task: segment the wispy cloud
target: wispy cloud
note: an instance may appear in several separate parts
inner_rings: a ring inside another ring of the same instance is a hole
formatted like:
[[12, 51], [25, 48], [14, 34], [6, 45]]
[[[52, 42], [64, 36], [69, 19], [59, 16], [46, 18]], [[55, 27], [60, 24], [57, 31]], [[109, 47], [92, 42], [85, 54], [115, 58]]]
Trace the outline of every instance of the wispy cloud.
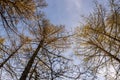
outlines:
[[80, 10], [81, 6], [81, 2], [83, 1], [79, 0], [65, 0], [65, 9], [70, 12], [75, 12], [79, 10]]

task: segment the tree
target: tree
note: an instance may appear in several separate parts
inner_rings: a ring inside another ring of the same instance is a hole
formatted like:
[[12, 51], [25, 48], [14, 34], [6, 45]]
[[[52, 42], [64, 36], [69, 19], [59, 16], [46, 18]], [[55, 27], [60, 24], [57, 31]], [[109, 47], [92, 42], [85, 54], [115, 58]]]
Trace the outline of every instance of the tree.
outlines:
[[37, 8], [39, 7], [39, 9], [46, 6], [46, 4], [44, 0], [16, 0], [18, 1], [14, 0], [1, 0], [0, 3], [0, 17], [1, 17], [0, 19], [3, 26], [3, 27], [8, 34], [9, 36], [10, 31], [15, 32], [13, 33], [18, 33], [17, 31], [17, 27], [16, 27], [19, 21], [20, 23], [21, 19], [22, 21], [26, 21], [27, 18], [29, 20], [34, 18], [34, 15]]
[[[46, 6], [46, 4], [44, 0], [38, 0], [40, 1], [34, 0], [28, 0], [30, 1], [22, 0], [11, 0], [13, 1], [9, 0], [1, 0], [0, 3], [0, 18], [1, 16], [0, 20], [2, 25], [0, 28], [1, 30], [1, 35], [0, 35], [5, 42], [6, 40], [7, 44], [10, 44], [12, 45], [8, 47], [15, 46], [16, 41], [14, 40], [15, 38], [13, 38], [13, 34], [17, 39], [18, 38], [17, 36], [21, 37], [22, 39], [21, 34], [19, 28], [18, 30], [18, 25], [21, 25], [19, 24], [23, 22], [20, 22], [22, 20], [24, 22], [26, 22], [26, 21], [34, 18], [34, 16], [35, 12], [38, 7], [41, 8]], [[14, 50], [11, 54], [0, 66], [4, 65], [2, 64], [5, 63], [10, 57], [11, 55], [11, 58], [14, 53], [15, 55], [16, 50]], [[3, 43], [3, 46], [7, 45], [6, 44], [4, 45]], [[3, 33], [5, 34], [2, 35], [2, 33]], [[3, 48], [2, 51], [3, 49], [5, 53], [5, 51]], [[6, 37], [8, 38], [3, 38]]]
[[[37, 48], [36, 48], [28, 62], [28, 63], [25, 68], [23, 72], [21, 78], [20, 76], [20, 80], [26, 80], [29, 73], [32, 67], [33, 64], [34, 66], [34, 62], [37, 62], [35, 61], [39, 62], [39, 60], [42, 60], [43, 64], [44, 63], [43, 65], [47, 65], [47, 67], [51, 69], [51, 71], [53, 66], [51, 65], [55, 65], [53, 63], [55, 62], [56, 63], [58, 57], [58, 61], [60, 56], [59, 54], [58, 56], [58, 52], [60, 52], [59, 49], [66, 48], [67, 44], [68, 46], [67, 39], [70, 36], [66, 36], [64, 33], [64, 27], [60, 26], [55, 26], [49, 23], [49, 21], [44, 19], [40, 21], [39, 19], [37, 20], [36, 18], [35, 22], [32, 23], [33, 24], [35, 23], [35, 26], [34, 27], [30, 27], [30, 32], [35, 36], [37, 36], [33, 39], [31, 40], [33, 40], [36, 45], [37, 43]], [[53, 59], [56, 58], [56, 61], [52, 62], [54, 61], [51, 61], [51, 59], [53, 56]], [[41, 56], [45, 56], [41, 59], [40, 57]], [[48, 61], [43, 61], [42, 59], [44, 59]], [[53, 80], [53, 77], [51, 76], [51, 80]], [[51, 75], [52, 75], [53, 72], [51, 72]], [[35, 59], [38, 58], [38, 60]], [[56, 74], [55, 72], [54, 74]]]
[[[41, 8], [45, 6], [46, 6], [46, 4], [44, 0], [28, 0], [30, 1], [22, 0], [1, 0], [0, 3], [0, 23], [2, 26], [0, 28], [1, 29], [0, 34], [0, 39], [1, 37], [0, 42], [1, 42], [0, 44], [1, 48], [0, 46], [1, 53], [0, 56], [1, 54], [0, 68], [1, 70], [7, 66], [8, 67], [9, 67], [8, 62], [10, 63], [11, 61], [14, 62], [11, 60], [10, 60], [13, 56], [17, 54], [17, 52], [22, 48], [24, 44], [19, 41], [24, 38], [21, 35], [20, 29], [18, 29], [18, 25], [22, 24], [21, 23], [20, 21], [21, 21], [25, 22], [34, 18], [34, 15], [37, 8]], [[10, 71], [6, 69], [8, 68], [5, 69], [9, 72], [10, 72]], [[22, 26], [21, 27], [22, 29]]]
[[[34, 80], [43, 79], [50, 79], [52, 80], [60, 77], [61, 76], [65, 76], [63, 75], [68, 69], [67, 67], [68, 61], [69, 60], [62, 56], [63, 48], [68, 48], [66, 47], [70, 44], [66, 42], [68, 37], [64, 32], [64, 26], [56, 26], [52, 24], [46, 19], [42, 18], [43, 14], [41, 13], [37, 14], [37, 12], [40, 12], [42, 7], [46, 6], [45, 0], [16, 0], [1, 0], [0, 3], [0, 21], [3, 26], [1, 26], [2, 31], [3, 29], [4, 35], [1, 35], [0, 42], [1, 56], [0, 63], [1, 79], [5, 79], [5, 77], [11, 79], [13, 79], [18, 80], [20, 77], [20, 80], [24, 80], [29, 79], [29, 80], [34, 79]], [[27, 35], [23, 34], [25, 33], [30, 33]], [[19, 30], [18, 26], [22, 27]], [[9, 75], [6, 77], [5, 74]], [[23, 24], [22, 25], [22, 26], [19, 25]], [[21, 30], [22, 28], [22, 32]]]
[[[118, 0], [110, 0], [109, 3], [109, 7], [107, 7], [107, 9], [109, 8], [108, 12], [101, 4], [96, 3], [96, 7], [94, 12], [88, 17], [87, 16], [85, 24], [81, 27], [83, 28], [77, 28], [77, 44], [80, 43], [78, 46], [79, 46], [78, 51], [83, 51], [80, 53], [78, 52], [80, 56], [84, 57], [84, 61], [88, 63], [89, 64], [85, 66], [87, 67], [91, 67], [88, 69], [93, 72], [91, 73], [98, 76], [100, 73], [106, 76], [104, 77], [109, 80], [113, 80], [114, 79], [118, 80], [120, 79], [119, 75], [120, 63], [120, 57], [119, 59], [120, 53], [120, 18], [120, 1]], [[101, 70], [105, 71], [106, 72], [101, 72]]]

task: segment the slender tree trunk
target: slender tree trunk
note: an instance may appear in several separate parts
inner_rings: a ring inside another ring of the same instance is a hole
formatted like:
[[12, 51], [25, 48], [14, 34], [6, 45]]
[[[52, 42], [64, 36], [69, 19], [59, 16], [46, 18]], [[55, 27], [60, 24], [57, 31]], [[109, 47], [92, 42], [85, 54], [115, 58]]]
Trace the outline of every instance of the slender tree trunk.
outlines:
[[13, 56], [15, 55], [13, 54], [16, 54], [18, 50], [22, 47], [22, 45], [11, 54], [10, 55], [8, 58], [3, 61], [0, 65], [0, 70], [8, 60]]
[[36, 50], [33, 54], [29, 61], [28, 61], [27, 65], [24, 70], [19, 80], [26, 80], [28, 75], [33, 63], [34, 63], [35, 58], [37, 55], [40, 49], [43, 45], [43, 40], [41, 40]]

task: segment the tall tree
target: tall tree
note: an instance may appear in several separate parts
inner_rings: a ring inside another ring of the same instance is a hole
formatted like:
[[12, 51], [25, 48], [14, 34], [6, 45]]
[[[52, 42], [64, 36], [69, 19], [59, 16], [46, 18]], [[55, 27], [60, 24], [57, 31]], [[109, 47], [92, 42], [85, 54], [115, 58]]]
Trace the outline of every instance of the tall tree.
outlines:
[[[84, 61], [88, 63], [87, 67], [92, 67], [88, 70], [90, 70], [94, 73], [91, 74], [98, 75], [100, 74], [98, 73], [104, 74], [106, 79], [110, 80], [113, 79], [119, 80], [120, 78], [118, 75], [120, 74], [119, 71], [120, 67], [120, 57], [119, 59], [120, 53], [120, 18], [120, 0], [110, 0], [109, 3], [109, 7], [106, 8], [110, 10], [105, 10], [105, 8], [101, 5], [97, 3], [96, 2], [96, 7], [94, 12], [88, 17], [87, 16], [85, 24], [81, 27], [83, 28], [77, 28], [78, 33], [77, 34], [77, 44], [80, 43], [78, 46], [79, 46], [79, 49], [77, 49], [83, 51], [78, 55], [84, 56]], [[103, 70], [106, 72], [101, 72], [101, 70]]]
[[[47, 60], [49, 61], [46, 63], [44, 61], [44, 64], [49, 64], [48, 63], [52, 65], [51, 61], [49, 60], [50, 58], [50, 54], [57, 57], [58, 56], [58, 60], [60, 56], [55, 53], [57, 52], [55, 51], [59, 52], [59, 48], [62, 49], [67, 48], [68, 43], [67, 42], [67, 38], [70, 36], [66, 36], [66, 33], [65, 35], [64, 30], [65, 32], [64, 27], [60, 26], [55, 26], [49, 23], [49, 21], [44, 19], [40, 20], [41, 19], [36, 19], [35, 22], [32, 23], [36, 25], [32, 27], [30, 27], [30, 32], [34, 35], [32, 36], [36, 36], [33, 40], [36, 45], [37, 43], [37, 46], [31, 57], [28, 62], [23, 72], [21, 78], [20, 76], [20, 80], [26, 80], [30, 71], [32, 67], [32, 64], [33, 66], [35, 61], [36, 63], [36, 58], [40, 59], [38, 61], [42, 59], [38, 56], [40, 56], [44, 55], [44, 59]], [[54, 53], [50, 51], [53, 50], [54, 50]], [[44, 53], [41, 52], [44, 51]], [[51, 79], [53, 80], [53, 78]]]

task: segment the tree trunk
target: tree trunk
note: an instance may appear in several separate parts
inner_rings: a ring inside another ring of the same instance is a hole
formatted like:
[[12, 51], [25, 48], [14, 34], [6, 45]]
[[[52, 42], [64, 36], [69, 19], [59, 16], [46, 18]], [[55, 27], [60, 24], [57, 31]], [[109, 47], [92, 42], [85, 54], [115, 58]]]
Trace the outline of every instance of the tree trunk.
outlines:
[[33, 63], [34, 63], [35, 58], [37, 55], [40, 49], [43, 45], [43, 40], [41, 40], [36, 50], [33, 54], [32, 56], [28, 62], [28, 63], [23, 72], [19, 80], [26, 80], [27, 77], [31, 68]]

